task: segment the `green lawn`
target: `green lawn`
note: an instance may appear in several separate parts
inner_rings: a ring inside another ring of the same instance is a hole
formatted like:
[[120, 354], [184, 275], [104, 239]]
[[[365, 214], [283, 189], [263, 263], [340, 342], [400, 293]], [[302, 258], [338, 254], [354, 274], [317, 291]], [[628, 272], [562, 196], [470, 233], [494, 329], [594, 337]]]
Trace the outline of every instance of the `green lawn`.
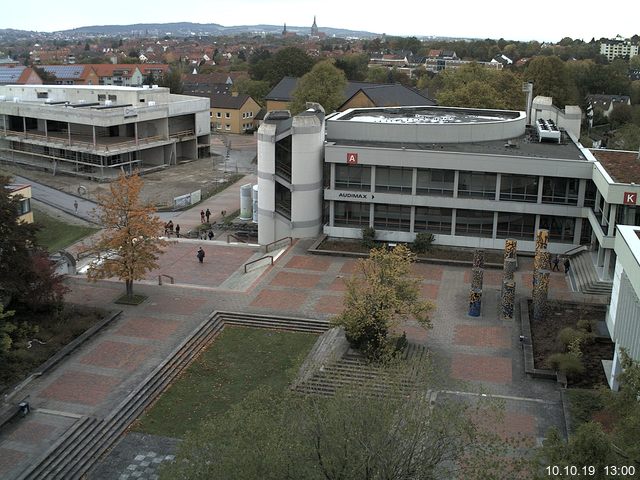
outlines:
[[230, 406], [239, 401], [258, 386], [268, 385], [275, 391], [284, 391], [295, 376], [304, 358], [317, 339], [316, 335], [292, 332], [279, 332], [261, 329], [234, 327], [225, 327], [224, 331], [212, 344], [133, 426], [135, 431], [171, 437], [183, 437], [186, 432], [194, 429], [207, 417], [225, 412]]
[[68, 224], [48, 215], [41, 210], [33, 207], [34, 223], [40, 227], [36, 236], [39, 245], [45, 248], [50, 252], [54, 252], [60, 250], [97, 231], [97, 228], [74, 225]]

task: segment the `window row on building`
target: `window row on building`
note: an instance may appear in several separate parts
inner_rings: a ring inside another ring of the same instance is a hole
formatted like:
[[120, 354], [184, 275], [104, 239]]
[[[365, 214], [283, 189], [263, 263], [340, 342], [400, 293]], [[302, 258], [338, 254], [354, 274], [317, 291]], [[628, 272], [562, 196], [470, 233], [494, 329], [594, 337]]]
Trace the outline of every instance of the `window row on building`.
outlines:
[[[410, 195], [429, 195], [449, 197], [461, 197], [507, 201], [557, 204], [575, 206], [579, 205], [579, 194], [580, 180], [576, 178], [552, 177], [544, 177], [533, 175], [499, 174], [473, 171], [463, 171], [382, 166], [350, 165], [335, 165], [334, 188], [338, 190], [353, 190], [377, 193], [396, 193]], [[587, 182], [584, 201], [584, 206], [593, 206], [596, 195], [596, 188], [593, 182]]]
[[491, 238], [511, 238], [534, 241], [536, 230], [542, 228], [549, 230], [551, 240], [561, 243], [575, 243], [576, 229], [580, 228], [580, 241], [589, 243], [591, 235], [589, 222], [571, 217], [508, 212], [494, 212], [483, 210], [460, 209], [384, 204], [374, 204], [355, 202], [333, 201], [333, 226], [359, 229], [371, 226], [377, 230], [410, 232], [414, 233], [427, 232], [435, 234]]

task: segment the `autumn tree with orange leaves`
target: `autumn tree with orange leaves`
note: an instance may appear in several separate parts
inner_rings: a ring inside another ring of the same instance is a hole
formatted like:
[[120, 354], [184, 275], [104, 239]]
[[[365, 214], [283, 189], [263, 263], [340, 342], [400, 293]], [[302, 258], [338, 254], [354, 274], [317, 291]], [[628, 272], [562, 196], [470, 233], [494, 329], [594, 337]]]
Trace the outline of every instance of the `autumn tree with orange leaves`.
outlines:
[[144, 279], [145, 273], [158, 267], [157, 259], [167, 242], [160, 238], [164, 230], [163, 222], [154, 214], [156, 210], [152, 205], [143, 203], [140, 198], [143, 182], [137, 171], [129, 177], [122, 172], [117, 180], [110, 184], [110, 192], [98, 195], [99, 208], [96, 213], [98, 221], [104, 228], [98, 240], [92, 245], [91, 250], [107, 256], [105, 262], [94, 262], [89, 268], [87, 274], [90, 281], [106, 278], [117, 277], [125, 282], [127, 297], [133, 297], [133, 281]]

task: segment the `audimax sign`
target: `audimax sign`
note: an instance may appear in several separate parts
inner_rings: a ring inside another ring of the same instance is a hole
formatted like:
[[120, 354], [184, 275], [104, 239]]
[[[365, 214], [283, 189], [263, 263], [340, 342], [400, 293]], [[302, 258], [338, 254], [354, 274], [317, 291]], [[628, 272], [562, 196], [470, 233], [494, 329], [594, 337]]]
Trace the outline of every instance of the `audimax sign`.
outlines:
[[[343, 192], [339, 192], [337, 196], [340, 198], [344, 198], [361, 199], [365, 200], [369, 199], [370, 194], [364, 193]], [[374, 197], [372, 194], [371, 196], [372, 200]]]

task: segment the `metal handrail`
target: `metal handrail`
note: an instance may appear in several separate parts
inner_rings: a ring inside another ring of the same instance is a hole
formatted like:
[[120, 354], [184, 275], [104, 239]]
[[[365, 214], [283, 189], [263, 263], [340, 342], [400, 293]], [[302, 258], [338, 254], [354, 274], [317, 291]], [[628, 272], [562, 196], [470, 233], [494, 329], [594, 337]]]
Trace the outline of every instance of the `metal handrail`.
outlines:
[[273, 265], [274, 263], [274, 257], [271, 255], [266, 255], [260, 258], [244, 264], [244, 273], [247, 273], [247, 266], [265, 259], [269, 258], [270, 260], [270, 265]]
[[581, 251], [589, 250], [587, 245], [580, 245], [578, 246], [573, 248], [567, 251], [562, 254], [564, 256], [569, 257]]
[[292, 245], [293, 241], [293, 238], [290, 236], [286, 237], [281, 238], [266, 245], [265, 246], [265, 253], [268, 253], [269, 251], [269, 247], [274, 245], [284, 240], [289, 240], [289, 245]]
[[170, 284], [174, 284], [174, 277], [171, 276], [166, 274], [162, 274], [158, 275], [158, 285], [162, 285], [162, 277], [166, 277], [170, 280]]

